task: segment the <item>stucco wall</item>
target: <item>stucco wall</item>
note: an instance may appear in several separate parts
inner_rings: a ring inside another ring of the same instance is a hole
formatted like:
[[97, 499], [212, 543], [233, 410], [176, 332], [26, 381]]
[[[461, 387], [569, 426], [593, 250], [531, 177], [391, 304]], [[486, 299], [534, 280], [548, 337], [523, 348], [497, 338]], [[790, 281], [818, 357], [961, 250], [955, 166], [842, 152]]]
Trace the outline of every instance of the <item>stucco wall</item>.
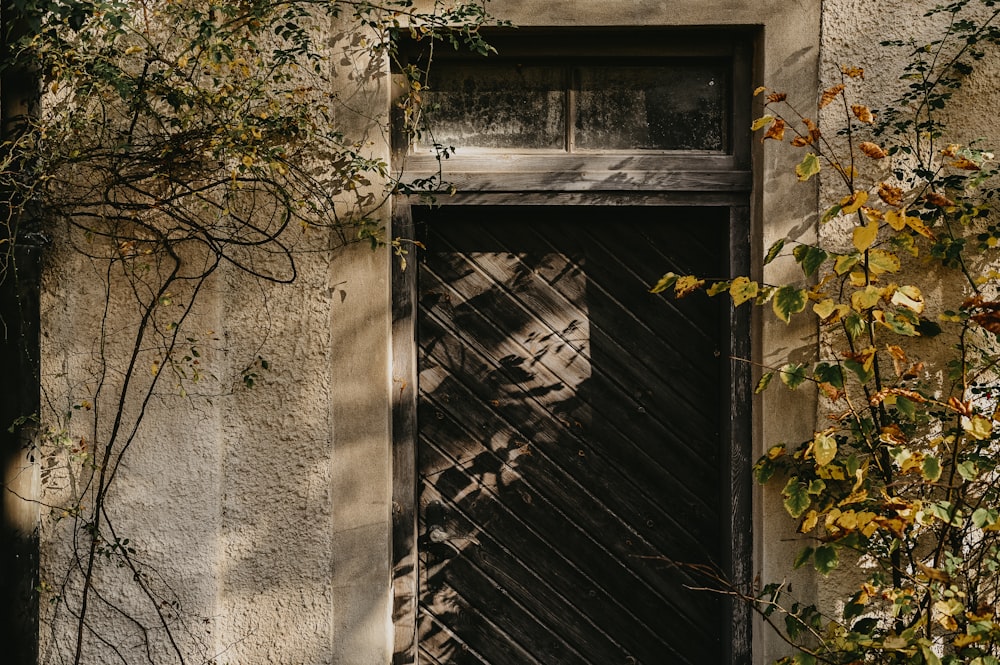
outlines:
[[[262, 287], [231, 272], [217, 275], [196, 315], [205, 344], [204, 362], [218, 380], [206, 379], [203, 395], [183, 398], [167, 391], [148, 405], [150, 415], [116, 486], [113, 505], [118, 527], [177, 593], [195, 629], [181, 634], [184, 644], [222, 663], [334, 663], [342, 665], [385, 665], [391, 661], [391, 594], [389, 569], [391, 496], [390, 255], [358, 245], [335, 249], [333, 239], [316, 232], [299, 239], [301, 277], [294, 285]], [[904, 38], [925, 26], [916, 20], [918, 3], [902, 0], [873, 5], [857, 0], [828, 0], [812, 1], [742, 0], [554, 0], [493, 0], [493, 13], [522, 26], [760, 25], [757, 81], [788, 92], [791, 98], [809, 100], [835, 79], [838, 64], [859, 64], [870, 68], [865, 87], [876, 107], [895, 91], [896, 65], [877, 44], [879, 36]], [[101, 276], [72, 251], [56, 251], [47, 256], [42, 295], [42, 391], [51, 422], [71, 411], [79, 424], [91, 416], [78, 406], [99, 379], [92, 368], [102, 305]], [[758, 250], [787, 235], [805, 240], [816, 234], [816, 190], [798, 183], [792, 170], [794, 156], [780, 146], [755, 144], [754, 231]], [[758, 453], [767, 444], [808, 438], [816, 421], [815, 405], [772, 390], [755, 402], [755, 443]], [[782, 578], [797, 548], [778, 500], [757, 496], [755, 522], [755, 567], [764, 581]], [[764, 316], [755, 326], [757, 357], [765, 364], [814, 354], [817, 332], [806, 322], [789, 327]], [[43, 579], [57, 580], [64, 565], [69, 521], [41, 516]], [[43, 599], [43, 619], [56, 620], [50, 632], [43, 624], [42, 655], [54, 663], [76, 637], [67, 632], [73, 620]], [[358, 95], [345, 71], [344, 82], [362, 116], [385, 121], [389, 92], [382, 80]], [[253, 391], [231, 384], [242, 364], [259, 355], [271, 366]], [[990, 114], [969, 112], [969, 136], [995, 132]], [[780, 652], [780, 645], [759, 629], [754, 643], [758, 660]], [[373, 125], [359, 119], [353, 131], [377, 139], [373, 150], [388, 159], [389, 150]], [[987, 108], [994, 108], [988, 80], [976, 80], [969, 92]], [[792, 586], [804, 598], [814, 595], [815, 579], [802, 570]], [[135, 628], [113, 612], [101, 610], [128, 643]], [[767, 267], [770, 282], [799, 271], [795, 264], [778, 262]], [[65, 478], [47, 485], [46, 503], [57, 505]], [[124, 325], [130, 303], [116, 303], [112, 320]], [[88, 653], [88, 663], [109, 662], [96, 645]], [[105, 351], [125, 355], [126, 347]]]

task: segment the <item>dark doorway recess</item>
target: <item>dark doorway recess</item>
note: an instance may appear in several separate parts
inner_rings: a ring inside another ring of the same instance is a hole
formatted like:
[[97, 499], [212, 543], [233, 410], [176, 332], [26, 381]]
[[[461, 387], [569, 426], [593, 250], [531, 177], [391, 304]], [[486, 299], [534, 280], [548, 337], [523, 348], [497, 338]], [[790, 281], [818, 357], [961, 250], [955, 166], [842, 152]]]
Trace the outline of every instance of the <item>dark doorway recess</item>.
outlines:
[[736, 393], [745, 382], [730, 358], [745, 333], [725, 299], [710, 299], [701, 293], [677, 302], [647, 292], [664, 271], [726, 278], [732, 271], [733, 208], [724, 206], [448, 206], [411, 211], [416, 234], [426, 247], [415, 274], [417, 393], [411, 437], [415, 458], [413, 651], [409, 662], [504, 665], [726, 663], [742, 661], [748, 648], [744, 613], [715, 594], [689, 589], [706, 583], [676, 563], [712, 564], [739, 583], [749, 547], [745, 483], [732, 481], [744, 466], [747, 410]]

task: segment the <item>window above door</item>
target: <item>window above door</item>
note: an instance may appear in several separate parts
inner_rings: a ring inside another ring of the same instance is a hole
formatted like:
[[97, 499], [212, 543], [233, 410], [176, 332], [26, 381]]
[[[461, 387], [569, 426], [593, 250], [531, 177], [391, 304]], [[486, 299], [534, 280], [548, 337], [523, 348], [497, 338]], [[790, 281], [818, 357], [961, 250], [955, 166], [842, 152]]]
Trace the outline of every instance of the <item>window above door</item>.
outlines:
[[[415, 136], [397, 135], [396, 160], [407, 182], [438, 182], [434, 175], [462, 191], [664, 191], [747, 192], [749, 188], [749, 132], [751, 93], [751, 34], [739, 31], [693, 30], [621, 30], [609, 29], [504, 30], [488, 37], [499, 53], [486, 58], [451, 52], [440, 47], [435, 51], [427, 84], [422, 93], [424, 128]], [[414, 50], [407, 57], [425, 67], [427, 55]]]

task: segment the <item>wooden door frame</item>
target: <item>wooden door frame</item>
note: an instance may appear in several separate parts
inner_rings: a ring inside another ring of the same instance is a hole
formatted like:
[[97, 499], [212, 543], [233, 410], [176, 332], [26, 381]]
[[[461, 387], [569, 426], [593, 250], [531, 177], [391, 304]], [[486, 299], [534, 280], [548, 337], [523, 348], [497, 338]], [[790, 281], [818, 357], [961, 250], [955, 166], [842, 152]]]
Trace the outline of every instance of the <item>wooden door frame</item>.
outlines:
[[[393, 665], [417, 664], [417, 619], [419, 596], [418, 558], [417, 389], [417, 267], [412, 259], [405, 270], [399, 260], [392, 263], [392, 433], [393, 498], [392, 503], [392, 571], [394, 642]], [[723, 572], [738, 589], [749, 593], [752, 581], [751, 460], [751, 421], [750, 310], [730, 306], [725, 324], [736, 334], [727, 335], [729, 362], [724, 365], [726, 374], [719, 389], [730, 408], [729, 422], [723, 423], [722, 440], [731, 442], [722, 475], [722, 506], [729, 508], [729, 523], [719, 525], [723, 532]], [[656, 206], [706, 205], [706, 201], [697, 197], [666, 194], [584, 196], [549, 194], [486, 195], [478, 193], [449, 198], [448, 205], [552, 205], [570, 208], [588, 201], [593, 205], [615, 205]], [[748, 193], [731, 193], [725, 196], [714, 196], [708, 206], [729, 208], [729, 266], [731, 275], [748, 274], [750, 267], [750, 210]], [[750, 607], [732, 598], [726, 600], [732, 621], [723, 627], [730, 657], [727, 665], [746, 665], [751, 659]], [[420, 200], [400, 195], [394, 202], [393, 236], [405, 238], [415, 237], [411, 208]]]
[[[505, 154], [502, 161], [494, 155], [451, 156], [446, 180], [459, 186], [459, 195], [439, 195], [434, 205], [489, 206], [547, 205], [558, 206], [707, 206], [728, 208], [730, 217], [728, 247], [730, 276], [748, 275], [751, 268], [751, 154], [749, 136], [753, 63], [758, 31], [729, 26], [719, 30], [633, 29], [575, 29], [523, 30], [512, 36], [504, 52], [514, 56], [540, 53], [569, 58], [580, 53], [579, 43], [588, 43], [588, 53], [639, 56], [655, 49], [661, 55], [724, 55], [732, 61], [730, 143], [728, 152], [707, 155], [694, 153], [557, 155]], [[393, 259], [391, 283], [392, 297], [392, 539], [391, 550], [394, 638], [393, 665], [415, 665], [418, 661], [417, 622], [419, 595], [418, 560], [417, 387], [417, 272], [414, 247], [404, 247], [411, 257], [409, 269]], [[721, 478], [721, 505], [730, 508], [728, 523], [719, 525], [723, 533], [722, 571], [741, 592], [750, 593], [752, 583], [751, 378], [750, 309], [728, 307], [728, 363], [719, 389], [730, 408], [729, 421], [723, 424], [722, 440], [731, 442]], [[751, 661], [751, 611], [747, 604], [727, 596], [729, 623], [721, 627], [729, 647], [728, 665], [748, 665]], [[413, 207], [422, 204], [420, 196], [400, 194], [392, 200], [391, 237], [414, 239]], [[439, 164], [433, 157], [408, 157], [397, 133], [396, 158], [413, 180], [438, 175]]]

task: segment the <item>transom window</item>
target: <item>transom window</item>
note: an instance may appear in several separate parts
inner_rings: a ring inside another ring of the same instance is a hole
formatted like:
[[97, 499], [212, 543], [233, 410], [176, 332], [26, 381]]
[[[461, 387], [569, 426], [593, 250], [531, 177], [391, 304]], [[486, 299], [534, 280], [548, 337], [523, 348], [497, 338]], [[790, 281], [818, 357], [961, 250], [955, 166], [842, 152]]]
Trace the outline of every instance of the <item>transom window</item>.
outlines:
[[[398, 133], [394, 161], [403, 168], [405, 182], [440, 184], [438, 178], [461, 191], [633, 192], [708, 192], [747, 193], [750, 188], [748, 141], [736, 139], [745, 136], [750, 122], [751, 40], [740, 38], [739, 31], [679, 30], [620, 31], [606, 29], [501, 32], [488, 37], [499, 53], [485, 58], [438, 47], [434, 54], [428, 84], [421, 96], [427, 129], [413, 139]], [[409, 58], [420, 66], [427, 66], [426, 55], [414, 49]]]
[[432, 131], [422, 134], [413, 147], [415, 153], [433, 151], [434, 145], [459, 146], [462, 151], [505, 151], [556, 152], [620, 151], [633, 152], [692, 150], [720, 153], [728, 149], [729, 87], [729, 62], [674, 59], [660, 62], [575, 63], [571, 66], [545, 60], [521, 60], [486, 63], [445, 62], [432, 68], [434, 79], [425, 95], [425, 117]]

